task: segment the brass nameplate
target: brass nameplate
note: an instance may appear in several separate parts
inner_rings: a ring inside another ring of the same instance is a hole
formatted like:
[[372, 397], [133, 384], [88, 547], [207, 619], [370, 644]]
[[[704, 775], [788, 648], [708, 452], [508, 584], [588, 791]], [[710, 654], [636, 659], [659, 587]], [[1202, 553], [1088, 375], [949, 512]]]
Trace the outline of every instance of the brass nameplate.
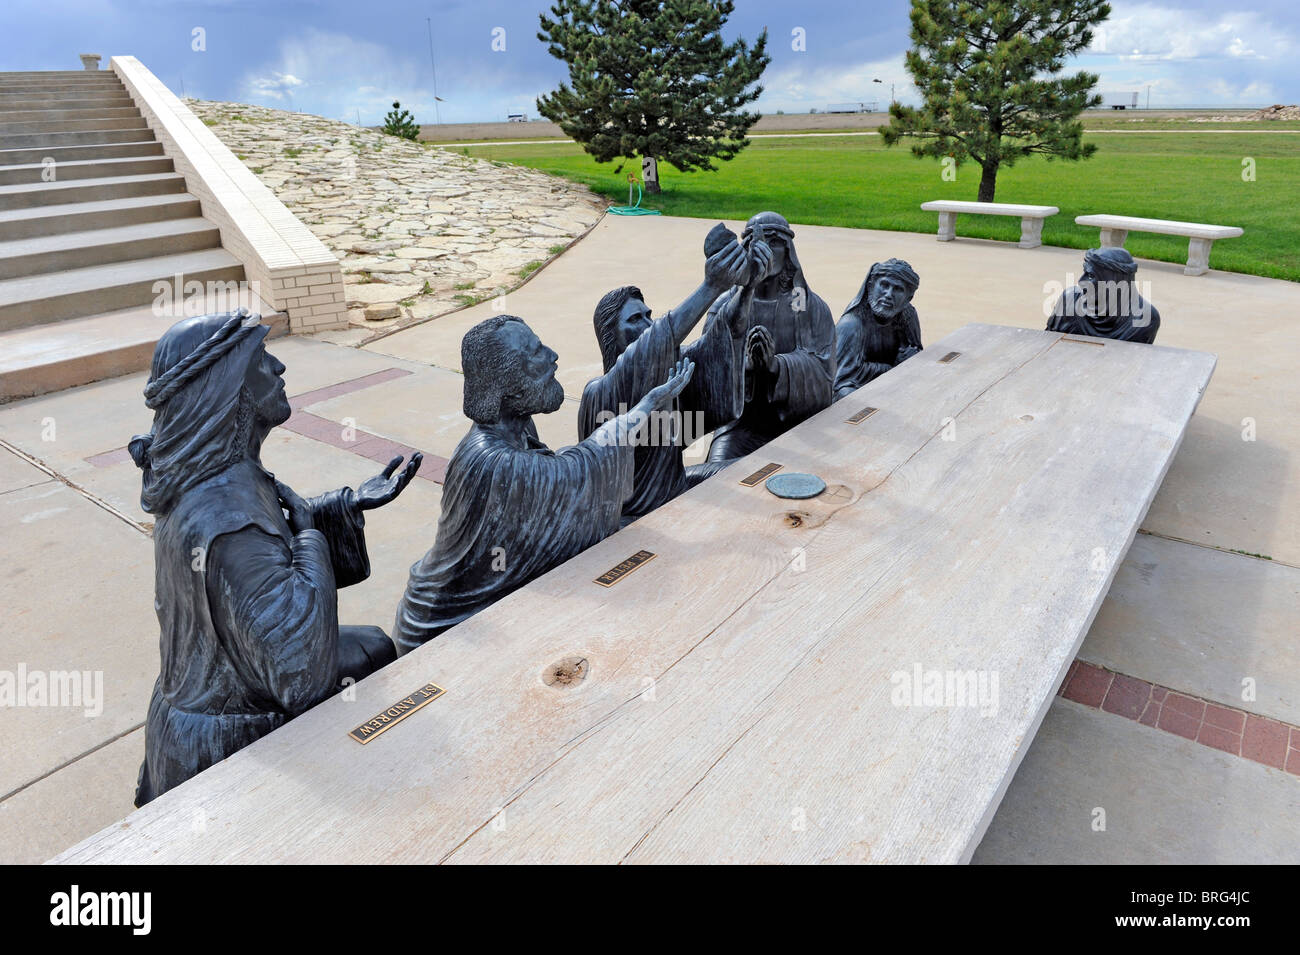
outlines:
[[941, 358], [939, 359], [939, 363], [950, 363], [958, 357], [960, 356], [960, 352], [953, 351], [946, 354]]
[[772, 474], [781, 469], [783, 465], [773, 462], [767, 464], [758, 470], [741, 480], [740, 484], [747, 487], [754, 487]]
[[1063, 336], [1061, 341], [1094, 345], [1100, 347], [1104, 347], [1104, 342], [1098, 341], [1094, 339], [1082, 338], [1072, 338]]
[[428, 683], [409, 695], [399, 700], [394, 704], [371, 719], [351, 731], [347, 734], [360, 743], [365, 744], [443, 694], [446, 690], [433, 683]]
[[872, 407], [865, 407], [860, 410], [848, 418], [846, 422], [857, 425], [867, 418], [876, 413], [879, 409]]
[[637, 552], [605, 573], [594, 579], [594, 582], [604, 587], [610, 587], [639, 567], [652, 559], [657, 555], [646, 550], [642, 550]]

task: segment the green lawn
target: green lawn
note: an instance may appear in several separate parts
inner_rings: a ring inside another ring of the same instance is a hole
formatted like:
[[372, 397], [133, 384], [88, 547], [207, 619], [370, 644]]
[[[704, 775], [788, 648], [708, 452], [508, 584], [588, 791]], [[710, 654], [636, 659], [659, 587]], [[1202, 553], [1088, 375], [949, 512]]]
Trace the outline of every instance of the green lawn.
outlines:
[[[1090, 137], [1101, 147], [1092, 159], [1075, 163], [1032, 158], [999, 173], [997, 201], [1058, 205], [1061, 213], [1045, 221], [1043, 243], [1082, 249], [1097, 245], [1099, 230], [1074, 225], [1077, 214], [1105, 213], [1241, 226], [1244, 236], [1215, 243], [1210, 266], [1300, 282], [1300, 133], [1231, 132], [1225, 133], [1098, 133]], [[937, 160], [914, 158], [905, 145], [886, 149], [878, 136], [757, 139], [734, 160], [712, 173], [685, 174], [661, 164], [662, 193], [642, 203], [670, 215], [743, 220], [764, 208], [779, 211], [792, 222], [914, 232], [936, 232], [936, 215], [919, 210], [922, 200], [976, 198], [980, 168], [969, 163], [959, 168], [956, 181], [943, 181]], [[579, 181], [621, 203], [627, 200], [626, 172], [615, 174], [615, 164], [598, 164], [573, 144], [477, 146], [456, 150], [477, 157], [521, 164]], [[1131, 233], [1126, 247], [1137, 256], [1179, 263], [1186, 262], [1186, 238]], [[1020, 220], [1005, 217], [961, 216], [957, 235], [1016, 241]], [[1255, 182], [1242, 181], [1243, 158], [1255, 159]]]

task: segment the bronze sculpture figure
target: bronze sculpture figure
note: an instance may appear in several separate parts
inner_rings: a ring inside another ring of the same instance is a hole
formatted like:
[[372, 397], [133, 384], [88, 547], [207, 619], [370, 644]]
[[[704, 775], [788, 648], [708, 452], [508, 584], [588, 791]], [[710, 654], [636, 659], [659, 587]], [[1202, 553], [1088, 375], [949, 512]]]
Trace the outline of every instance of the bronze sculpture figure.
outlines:
[[336, 589], [364, 580], [370, 572], [364, 537], [364, 511], [388, 503], [400, 493], [420, 466], [419, 454], [399, 473], [400, 457], [355, 491], [346, 487], [306, 501], [260, 466], [260, 447], [271, 430], [291, 415], [278, 361], [262, 346], [268, 328], [242, 308], [238, 312], [188, 318], [171, 327], [157, 343], [144, 396], [155, 415], [150, 434], [133, 437], [129, 453], [143, 472], [141, 507], [155, 517], [156, 610], [160, 626], [161, 665], [146, 721], [146, 756], [140, 771], [135, 805], [142, 805], [274, 729], [337, 691], [345, 680], [358, 680], [396, 657], [392, 643], [378, 627], [339, 627]]
[[1086, 251], [1084, 261], [1084, 271], [1077, 285], [1066, 288], [1055, 305], [1046, 327], [1048, 331], [1153, 344], [1160, 325], [1160, 312], [1138, 292], [1135, 277], [1137, 265], [1131, 254], [1121, 248], [1103, 248]]
[[623, 504], [633, 493], [634, 449], [649, 414], [670, 406], [690, 380], [694, 365], [681, 359], [664, 382], [651, 390], [627, 413], [610, 419], [577, 445], [553, 451], [540, 441], [532, 416], [557, 411], [565, 400], [555, 374], [557, 357], [519, 317], [500, 314], [471, 327], [462, 340], [465, 415], [474, 423], [447, 465], [436, 543], [413, 567], [396, 615], [393, 637], [401, 654], [413, 649], [620, 529]]
[[[743, 350], [746, 332], [739, 309], [732, 311], [732, 322], [714, 322], [698, 340], [683, 348], [682, 342], [715, 299], [725, 290], [745, 282], [750, 271], [749, 253], [721, 223], [710, 232], [705, 248], [717, 247], [706, 260], [704, 282], [683, 302], [665, 316], [653, 321], [640, 289], [627, 285], [607, 293], [596, 307], [593, 320], [602, 355], [604, 374], [585, 385], [579, 409], [578, 438], [585, 439], [604, 422], [626, 411], [662, 382], [684, 355], [696, 366], [692, 380], [670, 408], [671, 429], [647, 429], [645, 442], [635, 449], [634, 491], [623, 508], [623, 523], [629, 523], [719, 470], [727, 462], [708, 462], [687, 468], [683, 462], [683, 450], [691, 441], [738, 417], [743, 410], [744, 361]], [[760, 255], [770, 255], [764, 245]]]
[[911, 302], [919, 283], [919, 277], [908, 263], [895, 257], [872, 265], [858, 293], [848, 306], [836, 327], [836, 359], [835, 400], [842, 398], [922, 350], [919, 318]]
[[780, 434], [831, 404], [835, 371], [835, 326], [828, 306], [808, 286], [793, 243], [794, 232], [783, 217], [774, 212], [761, 212], [750, 219], [741, 238], [747, 244], [765, 243], [771, 252], [765, 274], [753, 277], [747, 287], [735, 287], [721, 297], [710, 310], [706, 333], [718, 321], [745, 330], [745, 404], [741, 415], [716, 431], [708, 456], [710, 462], [729, 461], [752, 452]]

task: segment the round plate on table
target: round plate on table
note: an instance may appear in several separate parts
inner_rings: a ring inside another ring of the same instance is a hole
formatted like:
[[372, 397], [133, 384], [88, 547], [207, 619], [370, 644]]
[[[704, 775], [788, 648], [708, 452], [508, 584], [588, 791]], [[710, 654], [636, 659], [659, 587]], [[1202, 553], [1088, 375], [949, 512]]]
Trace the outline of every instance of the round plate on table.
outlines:
[[787, 472], [772, 476], [765, 483], [765, 487], [776, 496], [786, 499], [808, 499], [821, 494], [826, 488], [826, 483], [820, 478], [812, 474], [796, 472]]

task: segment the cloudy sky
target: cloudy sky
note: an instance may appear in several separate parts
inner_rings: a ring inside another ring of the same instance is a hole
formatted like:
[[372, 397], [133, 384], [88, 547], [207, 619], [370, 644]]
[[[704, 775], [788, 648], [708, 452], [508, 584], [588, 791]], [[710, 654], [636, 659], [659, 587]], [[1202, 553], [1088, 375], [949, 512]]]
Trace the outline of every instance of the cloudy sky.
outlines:
[[[423, 123], [501, 120], [511, 111], [536, 115], [535, 99], [567, 76], [565, 66], [550, 57], [536, 37], [541, 0], [391, 0], [304, 2], [269, 0], [4, 0], [0, 14], [0, 70], [76, 69], [81, 52], [135, 55], [176, 91], [200, 98], [249, 102], [374, 124], [397, 98]], [[1075, 65], [1101, 74], [1101, 92], [1136, 90], [1153, 106], [1257, 106], [1300, 101], [1300, 6], [1293, 0], [1240, 0], [1241, 10], [1219, 0], [1112, 1], [1113, 13], [1090, 52]], [[801, 111], [849, 101], [888, 101], [890, 83], [901, 101], [915, 101], [901, 60], [908, 43], [907, 0], [740, 0], [724, 34], [751, 39], [766, 26], [772, 62], [764, 78], [763, 111]], [[795, 28], [804, 32], [806, 51], [792, 49]]]

